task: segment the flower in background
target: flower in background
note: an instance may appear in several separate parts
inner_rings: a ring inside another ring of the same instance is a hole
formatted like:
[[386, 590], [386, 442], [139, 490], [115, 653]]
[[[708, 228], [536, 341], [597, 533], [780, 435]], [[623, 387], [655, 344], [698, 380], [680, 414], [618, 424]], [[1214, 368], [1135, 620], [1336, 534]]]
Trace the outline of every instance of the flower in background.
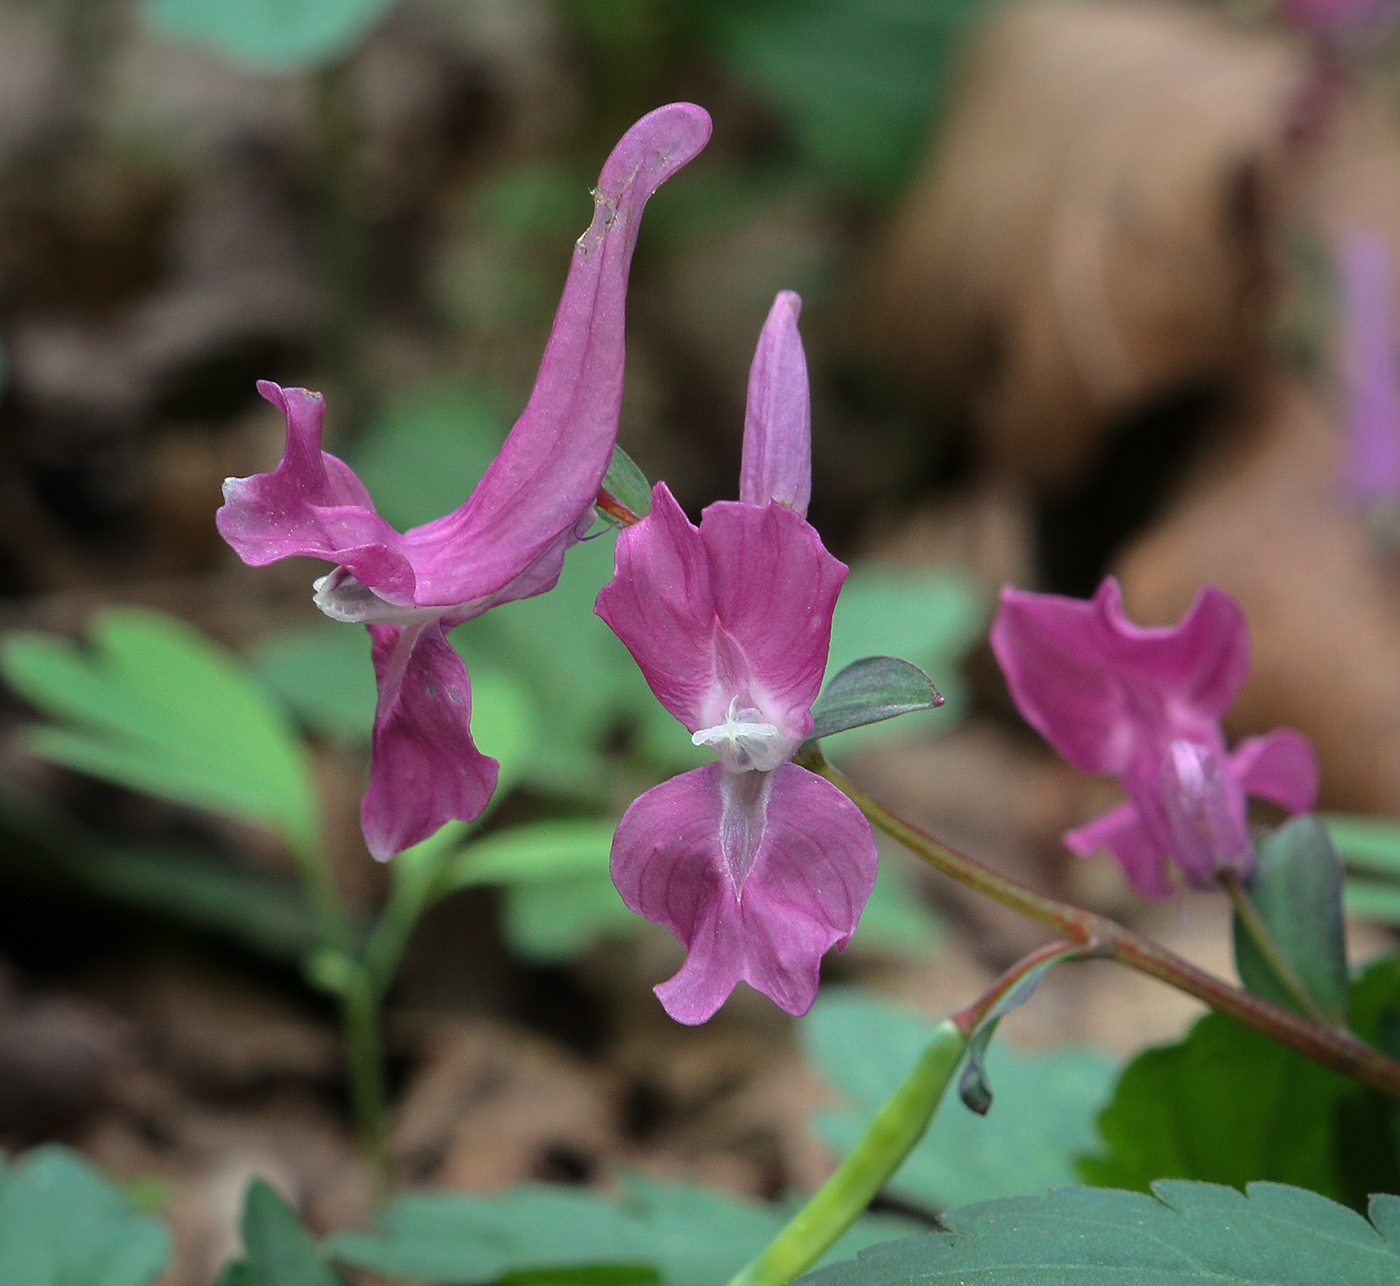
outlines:
[[1397, 7], [1396, 0], [1281, 0], [1281, 11], [1295, 26], [1329, 43], [1364, 41], [1380, 35], [1393, 22]]
[[562, 298], [531, 397], [492, 465], [460, 509], [401, 534], [377, 514], [367, 490], [347, 465], [320, 449], [324, 404], [319, 394], [260, 382], [258, 391], [282, 410], [288, 423], [285, 453], [275, 472], [226, 482], [219, 531], [245, 562], [258, 567], [295, 554], [323, 558], [337, 567], [315, 585], [315, 603], [334, 619], [364, 624], [370, 631], [379, 690], [369, 786], [362, 805], [362, 825], [371, 852], [382, 860], [426, 838], [452, 817], [470, 821], [481, 813], [495, 788], [498, 764], [476, 748], [470, 732], [471, 689], [465, 666], [444, 632], [493, 606], [544, 592], [557, 582], [565, 552], [590, 525], [594, 499], [613, 450], [622, 395], [625, 291], [642, 208], [656, 188], [702, 150], [711, 130], [708, 114], [692, 104], [673, 104], [650, 113], [628, 131], [608, 159], [597, 183], [594, 221], [576, 245]]
[[1400, 504], [1400, 384], [1397, 380], [1391, 265], [1388, 247], [1378, 235], [1358, 231], [1345, 237], [1339, 250], [1345, 443], [1341, 478], [1348, 495], [1361, 507], [1380, 517]]
[[1117, 580], [1106, 578], [1091, 601], [1004, 588], [990, 640], [1019, 711], [1065, 759], [1081, 770], [1118, 776], [1129, 799], [1100, 818], [1063, 835], [1067, 847], [1083, 857], [1103, 847], [1114, 853], [1134, 887], [1145, 896], [1169, 896], [1168, 861], [1175, 862], [1193, 888], [1209, 888], [1222, 868], [1246, 875], [1255, 859], [1246, 814], [1246, 795], [1259, 796], [1296, 813], [1312, 807], [1318, 789], [1318, 767], [1309, 741], [1294, 730], [1281, 729], [1243, 741], [1232, 753], [1227, 748], [1219, 721], [1242, 687], [1249, 663], [1248, 631], [1238, 604], [1218, 587], [1206, 587], [1176, 627], [1143, 628], [1126, 619]]
[[824, 678], [833, 612], [847, 569], [827, 552], [805, 515], [810, 489], [810, 416], [806, 364], [797, 327], [800, 299], [780, 293], [763, 329], [750, 376], [739, 502], [718, 502], [705, 509], [699, 528], [689, 522], [664, 483], [655, 485], [651, 514], [618, 537], [615, 578], [598, 595], [597, 611], [629, 649], [657, 698], [691, 733], [694, 744], [712, 747], [719, 762], [672, 778], [635, 800], [620, 822], [612, 849], [612, 877], [629, 908], [671, 930], [688, 951], [683, 968], [655, 990], [671, 1017], [693, 1025], [709, 1018], [743, 979], [795, 1016], [807, 1012], [817, 992], [821, 957], [833, 945], [845, 947], [876, 879], [877, 856], [870, 825], [854, 804], [826, 780], [789, 762], [812, 728], [811, 708]]

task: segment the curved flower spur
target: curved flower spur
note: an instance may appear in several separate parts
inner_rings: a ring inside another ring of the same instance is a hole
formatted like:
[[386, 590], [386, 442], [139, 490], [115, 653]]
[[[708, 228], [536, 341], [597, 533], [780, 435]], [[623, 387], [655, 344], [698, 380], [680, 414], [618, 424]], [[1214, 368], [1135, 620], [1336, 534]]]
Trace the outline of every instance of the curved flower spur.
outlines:
[[323, 558], [337, 566], [315, 585], [315, 602], [329, 616], [369, 627], [379, 688], [369, 785], [361, 809], [369, 851], [382, 860], [426, 838], [452, 818], [471, 820], [482, 812], [495, 788], [498, 764], [476, 748], [470, 732], [471, 694], [468, 672], [444, 632], [498, 604], [545, 592], [557, 582], [565, 552], [585, 531], [615, 443], [622, 392], [625, 291], [641, 213], [651, 193], [704, 148], [711, 122], [703, 108], [681, 103], [657, 109], [631, 128], [612, 152], [597, 182], [594, 221], [577, 243], [556, 317], [529, 403], [475, 490], [458, 510], [401, 534], [377, 514], [369, 494], [348, 465], [319, 449], [324, 408], [320, 394], [260, 382], [258, 390], [287, 416], [285, 453], [275, 472], [226, 482], [218, 530], [246, 563], [257, 567], [295, 554]]
[[1106, 578], [1091, 601], [1004, 588], [990, 642], [1020, 713], [1069, 763], [1084, 771], [1119, 776], [1128, 800], [1096, 820], [1064, 833], [1064, 843], [1081, 857], [1105, 847], [1113, 853], [1138, 893], [1161, 898], [1173, 892], [1166, 868], [1173, 860], [1192, 887], [1210, 888], [1223, 868], [1247, 877], [1255, 860], [1247, 826], [1246, 795], [1258, 796], [1296, 813], [1310, 809], [1318, 791], [1318, 764], [1305, 736], [1287, 727], [1244, 740], [1230, 753], [1219, 721], [1242, 687], [1249, 665], [1249, 633], [1239, 605], [1219, 587], [1207, 586], [1177, 626], [1140, 628], [1125, 616], [1118, 581]]
[[789, 761], [812, 728], [811, 708], [824, 678], [834, 607], [846, 573], [804, 518], [810, 493], [810, 416], [806, 366], [797, 326], [800, 299], [780, 293], [763, 329], [751, 372], [744, 439], [740, 502], [713, 503], [692, 526], [663, 482], [655, 485], [650, 515], [618, 535], [615, 578], [599, 593], [596, 611], [628, 647], [657, 698], [720, 762], [676, 776], [635, 800], [619, 824], [612, 850], [613, 881], [630, 909], [671, 930], [689, 953], [678, 975], [654, 989], [672, 1018], [694, 1025], [709, 1018], [743, 979], [795, 1016], [806, 1012], [816, 995], [822, 954], [849, 941], [875, 880], [877, 856], [870, 825], [857, 807], [826, 780]]

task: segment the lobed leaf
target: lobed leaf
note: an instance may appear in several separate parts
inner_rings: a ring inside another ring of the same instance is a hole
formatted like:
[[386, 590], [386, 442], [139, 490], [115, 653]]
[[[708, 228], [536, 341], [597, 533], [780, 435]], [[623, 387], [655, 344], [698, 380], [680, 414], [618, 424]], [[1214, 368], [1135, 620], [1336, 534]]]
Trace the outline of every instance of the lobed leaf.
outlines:
[[1319, 1283], [1344, 1283], [1348, 1286], [1389, 1286], [1400, 1279], [1400, 1199], [1381, 1195], [1372, 1205], [1373, 1222], [1314, 1193], [1269, 1182], [1251, 1183], [1246, 1194], [1226, 1186], [1178, 1181], [1154, 1183], [1151, 1195], [1090, 1189], [1063, 1189], [1046, 1195], [985, 1202], [945, 1213], [941, 1221], [947, 1231], [877, 1246], [853, 1261], [834, 1265], [799, 1279], [808, 1286], [989, 1286], [1203, 1286], [1207, 1283], [1233, 1283], [1237, 1286], [1315, 1286]]
[[157, 1220], [136, 1214], [128, 1200], [77, 1153], [58, 1145], [45, 1145], [10, 1163], [0, 1158], [0, 1281], [7, 1286], [148, 1286], [166, 1269], [171, 1252], [169, 1235]]
[[325, 66], [344, 58], [393, 5], [397, 0], [237, 0], [237, 4], [214, 0], [143, 0], [143, 15], [155, 32], [169, 39], [189, 42], [216, 54], [245, 71], [263, 74], [291, 74]]
[[117, 784], [265, 827], [304, 852], [319, 844], [318, 810], [306, 751], [281, 709], [239, 661], [176, 618], [144, 609], [114, 607], [93, 617], [89, 650], [50, 634], [11, 634], [0, 646], [0, 672], [15, 690], [38, 709], [67, 723], [33, 729], [26, 745], [35, 755]]

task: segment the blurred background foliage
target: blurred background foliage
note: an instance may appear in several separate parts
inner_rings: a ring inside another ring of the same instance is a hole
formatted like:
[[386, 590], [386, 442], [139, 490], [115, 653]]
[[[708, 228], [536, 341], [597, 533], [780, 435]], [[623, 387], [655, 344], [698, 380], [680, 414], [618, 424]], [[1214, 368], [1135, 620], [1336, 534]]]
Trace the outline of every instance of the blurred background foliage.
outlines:
[[[245, 1237], [244, 1283], [275, 1253], [322, 1274], [328, 1257], [425, 1281], [522, 1280], [531, 1238], [603, 1230], [637, 1262], [586, 1286], [718, 1279], [714, 1228], [731, 1229], [735, 1264], [777, 1226], [779, 1201], [818, 1184], [943, 1014], [1040, 939], [891, 851], [850, 953], [827, 961], [833, 990], [797, 1025], [741, 995], [705, 1030], [664, 1025], [647, 989], [679, 964], [672, 942], [624, 910], [605, 873], [614, 821], [640, 791], [703, 760], [590, 607], [612, 567], [609, 529], [574, 548], [555, 592], [496, 610], [453, 633], [472, 670], [478, 741], [502, 762], [502, 791], [479, 825], [450, 828], [387, 871], [368, 860], [357, 827], [375, 693], [364, 632], [321, 619], [308, 600], [319, 565], [242, 568], [211, 525], [222, 479], [272, 467], [282, 426], [253, 390], [258, 377], [325, 389], [329, 438], [401, 528], [460, 504], [524, 404], [599, 164], [623, 128], [658, 103], [688, 97], [715, 115], [715, 140], [648, 208], [633, 276], [622, 444], [649, 478], [666, 478], [690, 513], [735, 493], [748, 361], [775, 291], [798, 289], [814, 385], [814, 522], [851, 571], [834, 627], [829, 673], [877, 652], [920, 664], [948, 699], [942, 708], [839, 735], [827, 753], [921, 823], [1023, 879], [1121, 916], [1228, 971], [1224, 911], [1204, 898], [1144, 908], [1105, 862], [1070, 864], [1057, 837], [1113, 801], [1058, 763], [1015, 717], [983, 641], [1000, 583], [1082, 593], [1114, 570], [1137, 620], [1172, 621], [1210, 579], [1239, 597], [1253, 626], [1256, 664], [1230, 733], [1297, 725], [1318, 744], [1360, 960], [1389, 951], [1400, 910], [1400, 641], [1391, 550], [1338, 498], [1335, 463], [1343, 426], [1332, 259], [1342, 229], [1362, 221], [1400, 245], [1400, 136], [1384, 38], [1320, 81], [1315, 50], [1266, 15], [1144, 0], [243, 0], [2, 0], [0, 11], [0, 882], [0, 1141], [16, 1149], [57, 1139], [80, 1148], [126, 1186], [108, 1185], [73, 1153], [41, 1147], [0, 1170], [0, 1243], [40, 1205], [85, 1212], [72, 1263], [124, 1245], [135, 1283], [174, 1256], [169, 1284], [207, 1283]], [[1085, 968], [1058, 971], [988, 1061], [997, 1104], [984, 1120], [951, 1105], [889, 1193], [882, 1236], [950, 1205], [1072, 1181], [1281, 1178], [1357, 1204], [1360, 1179], [1394, 1183], [1389, 1110], [1271, 1046], [1163, 996]], [[403, 1197], [377, 1214], [354, 1158], [314, 907], [295, 879], [308, 852], [328, 857], [360, 950], [386, 990], [398, 1177], [478, 1194]], [[1392, 1041], [1399, 988], [1391, 965], [1358, 977], [1352, 1005], [1374, 1040]], [[373, 928], [384, 906], [427, 910], [402, 942]], [[311, 1224], [304, 1233], [270, 1189], [242, 1197], [250, 1173], [265, 1174]], [[521, 1193], [527, 1179], [583, 1184], [577, 1193]]]

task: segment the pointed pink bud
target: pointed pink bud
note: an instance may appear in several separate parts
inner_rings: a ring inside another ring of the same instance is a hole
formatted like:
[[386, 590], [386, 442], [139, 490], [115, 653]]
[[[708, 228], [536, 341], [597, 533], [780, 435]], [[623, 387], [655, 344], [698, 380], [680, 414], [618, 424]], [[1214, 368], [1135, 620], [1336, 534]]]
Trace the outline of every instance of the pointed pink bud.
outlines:
[[1126, 619], [1117, 582], [1108, 578], [1090, 602], [1005, 588], [991, 634], [991, 643], [1020, 713], [1070, 762], [1083, 770], [1119, 776], [1130, 802], [1063, 837], [1071, 850], [1084, 856], [1100, 847], [1112, 850], [1137, 890], [1147, 896], [1168, 895], [1167, 863], [1173, 860], [1192, 884], [1209, 888], [1216, 871], [1226, 866], [1246, 873], [1253, 859], [1246, 822], [1246, 793], [1253, 793], [1299, 812], [1312, 806], [1318, 787], [1317, 765], [1306, 739], [1286, 728], [1243, 743], [1231, 757], [1218, 721], [1243, 684], [1248, 665], [1248, 636], [1242, 612], [1223, 590], [1208, 586], [1176, 627], [1143, 628]]
[[762, 330], [750, 373], [741, 470], [740, 499], [745, 504], [764, 505], [773, 499], [805, 517], [811, 493], [810, 398], [807, 365], [798, 326], [802, 300], [792, 291], [779, 293]]

